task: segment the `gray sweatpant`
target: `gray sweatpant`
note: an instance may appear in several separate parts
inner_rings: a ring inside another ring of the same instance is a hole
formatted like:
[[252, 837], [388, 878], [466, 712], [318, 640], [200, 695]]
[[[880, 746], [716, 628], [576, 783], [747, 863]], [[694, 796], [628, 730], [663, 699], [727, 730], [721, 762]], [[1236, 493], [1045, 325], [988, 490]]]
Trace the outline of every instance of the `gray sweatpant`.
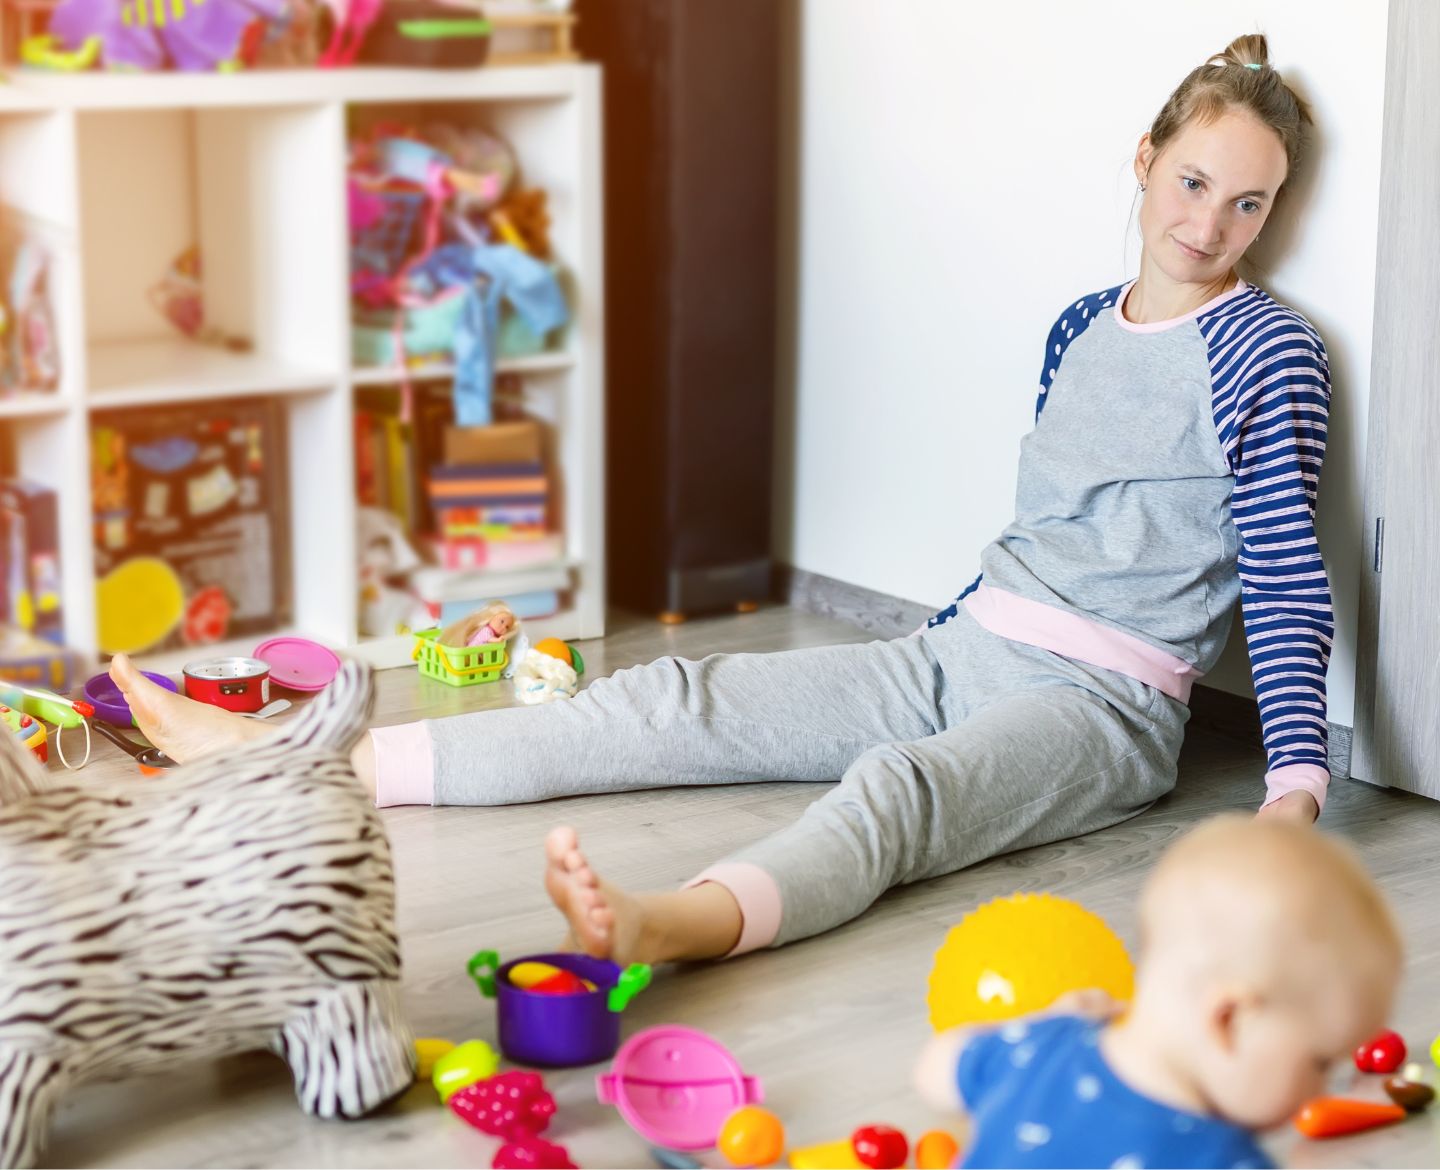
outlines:
[[777, 781], [840, 781], [791, 825], [730, 858], [758, 866], [774, 879], [783, 901], [776, 946], [828, 930], [858, 915], [893, 886], [949, 873], [999, 853], [1094, 831], [1137, 814], [1173, 786], [1188, 707], [1141, 682], [989, 633], [961, 607], [958, 616], [940, 627], [901, 639], [760, 654], [717, 654], [696, 662], [667, 657], [595, 681], [569, 701], [449, 717], [431, 722], [436, 804], [507, 804], [562, 796], [668, 786]]

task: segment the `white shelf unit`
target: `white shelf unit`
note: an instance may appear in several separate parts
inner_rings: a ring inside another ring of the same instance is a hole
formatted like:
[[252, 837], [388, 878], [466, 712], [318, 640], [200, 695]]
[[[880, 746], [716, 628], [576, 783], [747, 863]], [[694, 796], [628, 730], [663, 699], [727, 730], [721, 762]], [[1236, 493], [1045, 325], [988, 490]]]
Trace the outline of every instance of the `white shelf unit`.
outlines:
[[[375, 69], [271, 72], [220, 76], [14, 74], [0, 93], [0, 201], [23, 228], [43, 238], [52, 256], [51, 292], [61, 352], [62, 384], [57, 391], [0, 399], [0, 425], [12, 440], [20, 473], [56, 488], [61, 496], [61, 552], [67, 641], [86, 654], [98, 650], [87, 439], [95, 411], [262, 396], [280, 403], [287, 423], [292, 615], [278, 633], [297, 633], [389, 666], [410, 660], [408, 638], [362, 639], [358, 633], [353, 432], [355, 388], [396, 380], [393, 371], [351, 368], [345, 187], [347, 129], [351, 120], [441, 116], [491, 127], [513, 144], [525, 184], [547, 189], [555, 254], [565, 270], [572, 312], [561, 350], [500, 363], [500, 370], [524, 376], [526, 410], [554, 425], [555, 494], [573, 581], [568, 609], [528, 624], [533, 635], [591, 639], [604, 632], [603, 274], [600, 89], [598, 67], [581, 64], [454, 71]], [[206, 322], [250, 343], [244, 352], [195, 344], [180, 337], [149, 302], [148, 293], [174, 257], [193, 242], [201, 246]], [[172, 670], [199, 651], [141, 656], [146, 667]], [[258, 635], [222, 647], [235, 653], [260, 642]]]

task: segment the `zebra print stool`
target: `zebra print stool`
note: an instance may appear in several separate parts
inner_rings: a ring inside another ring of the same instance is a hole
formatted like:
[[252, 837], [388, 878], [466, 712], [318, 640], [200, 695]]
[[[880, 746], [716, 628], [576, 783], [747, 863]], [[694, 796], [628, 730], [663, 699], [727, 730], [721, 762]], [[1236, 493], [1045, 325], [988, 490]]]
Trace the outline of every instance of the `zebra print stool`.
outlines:
[[383, 826], [349, 763], [348, 750], [365, 728], [374, 698], [370, 668], [349, 661], [330, 687], [272, 740], [248, 743], [151, 779], [87, 789], [82, 774], [50, 788], [37, 764], [0, 735], [0, 1166], [29, 1166], [40, 1154], [52, 1109], [65, 1092], [81, 1082], [169, 1070], [182, 1061], [268, 1048], [289, 1063], [301, 1108], [318, 1117], [360, 1117], [401, 1093], [413, 1080], [414, 1045], [398, 1005], [400, 968], [391, 857]]

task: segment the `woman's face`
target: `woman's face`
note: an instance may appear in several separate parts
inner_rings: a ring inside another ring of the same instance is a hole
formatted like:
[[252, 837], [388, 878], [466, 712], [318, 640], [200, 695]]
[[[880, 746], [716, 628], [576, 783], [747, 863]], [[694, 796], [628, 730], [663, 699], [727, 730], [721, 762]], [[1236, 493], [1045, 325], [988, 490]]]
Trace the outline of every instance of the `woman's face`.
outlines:
[[1234, 266], [1263, 227], [1287, 172], [1286, 153], [1278, 135], [1248, 113], [1232, 110], [1205, 125], [1193, 119], [1157, 153], [1144, 135], [1134, 161], [1137, 178], [1146, 188], [1139, 217], [1146, 263], [1152, 264], [1177, 284], [1206, 284], [1223, 278]]

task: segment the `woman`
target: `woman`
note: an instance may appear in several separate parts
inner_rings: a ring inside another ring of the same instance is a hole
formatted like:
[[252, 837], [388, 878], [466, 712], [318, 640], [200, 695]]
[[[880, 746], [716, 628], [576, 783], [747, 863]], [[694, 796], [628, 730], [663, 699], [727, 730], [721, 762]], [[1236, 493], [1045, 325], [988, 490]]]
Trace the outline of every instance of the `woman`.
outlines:
[[[918, 635], [886, 642], [689, 661], [666, 658], [596, 682], [570, 703], [471, 714], [375, 731], [354, 756], [381, 803], [494, 804], [676, 784], [840, 780], [793, 825], [708, 869], [681, 890], [632, 895], [597, 879], [568, 827], [547, 839], [547, 886], [582, 949], [623, 962], [705, 959], [798, 940], [848, 921], [892, 886], [945, 874], [999, 853], [1097, 830], [1140, 812], [1173, 786], [1191, 686], [1220, 656], [1236, 597], [1241, 597], [1269, 764], [1263, 815], [1315, 819], [1327, 788], [1324, 678], [1333, 629], [1329, 590], [1313, 527], [1316, 484], [1325, 444], [1329, 386], [1325, 347], [1304, 317], [1239, 279], [1235, 267], [1262, 230], [1298, 161], [1307, 108], [1268, 64], [1265, 37], [1245, 36], [1189, 74], [1168, 100], [1135, 152], [1143, 251], [1137, 279], [1068, 304], [1048, 334], [1035, 429], [1023, 440], [1015, 521], [981, 554], [982, 575]], [[119, 657], [112, 670], [149, 736], [179, 760], [258, 729], [153, 690]]]

